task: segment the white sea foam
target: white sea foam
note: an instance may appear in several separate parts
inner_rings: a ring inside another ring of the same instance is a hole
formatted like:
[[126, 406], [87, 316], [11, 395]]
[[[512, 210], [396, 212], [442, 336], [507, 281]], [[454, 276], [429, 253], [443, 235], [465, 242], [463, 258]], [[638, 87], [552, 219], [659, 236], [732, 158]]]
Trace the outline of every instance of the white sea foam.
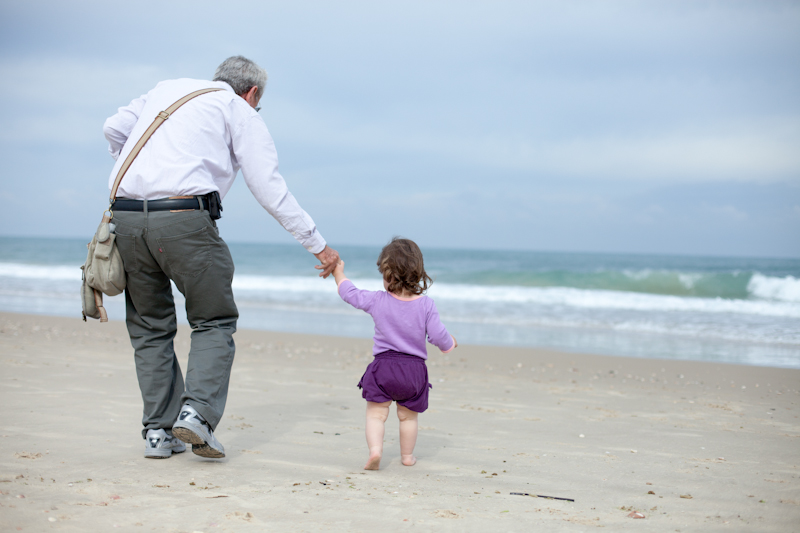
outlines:
[[714, 298], [685, 297], [602, 290], [592, 290], [556, 287], [542, 288], [499, 286], [495, 287], [447, 284], [441, 283], [433, 287], [430, 292], [432, 296], [452, 300], [494, 302], [525, 303], [589, 309], [604, 309], [650, 311], [689, 311], [705, 313], [731, 313], [800, 318], [800, 306], [794, 303], [742, 300]]
[[[734, 299], [688, 297], [605, 290], [556, 287], [486, 286], [480, 285], [436, 283], [429, 292], [431, 296], [444, 302], [467, 302], [493, 304], [531, 305], [562, 309], [657, 311], [662, 312], [695, 312], [707, 314], [731, 313], [794, 318], [800, 318], [800, 280], [788, 275], [782, 278], [765, 276], [756, 272], [748, 283], [748, 290], [753, 298], [748, 300]], [[259, 293], [274, 294], [279, 300], [281, 294], [289, 300], [311, 298], [336, 299], [336, 286], [330, 279], [322, 281], [319, 277], [287, 276], [236, 275], [233, 282], [234, 290], [246, 299], [251, 295], [257, 297]], [[14, 263], [0, 263], [0, 277], [20, 280], [40, 280], [50, 282], [80, 282], [80, 269], [74, 266], [49, 266]], [[360, 289], [379, 290], [383, 288], [379, 279], [357, 279], [353, 280]]]
[[662, 323], [655, 320], [632, 320], [614, 324], [610, 327], [617, 331], [631, 331], [645, 333], [652, 333], [699, 338], [717, 338], [731, 341], [750, 342], [757, 342], [767, 344], [778, 344], [800, 346], [800, 334], [795, 330], [788, 331], [783, 328], [770, 328], [766, 327], [754, 328], [744, 328], [731, 324], [707, 323], [694, 323], [690, 321], [682, 321], [678, 323]]
[[745, 328], [723, 321], [694, 322], [687, 320], [671, 321], [660, 315], [642, 315], [649, 318], [637, 318], [603, 315], [554, 316], [538, 315], [506, 317], [490, 316], [454, 316], [443, 314], [443, 319], [448, 323], [456, 323], [489, 324], [497, 326], [508, 326], [526, 329], [531, 327], [576, 329], [582, 331], [609, 331], [658, 334], [710, 339], [714, 338], [734, 341], [800, 347], [800, 333], [795, 329], [777, 327], [773, 328], [761, 326], [757, 328]]
[[788, 302], [800, 303], [800, 279], [797, 279], [792, 276], [787, 276], [782, 278], [766, 276], [756, 272], [751, 278], [747, 287], [748, 292], [753, 296], [758, 298]]
[[81, 280], [81, 274], [80, 265], [74, 266], [54, 265], [56, 266], [36, 265], [13, 263], [0, 263], [0, 277], [53, 280]]
[[[800, 317], [800, 305], [787, 298], [783, 301], [746, 300], [671, 296], [617, 291], [552, 287], [543, 288], [510, 286], [489, 286], [437, 283], [430, 289], [429, 294], [438, 301], [467, 302], [494, 304], [532, 304], [551, 307], [583, 309], [652, 311], [667, 312], [731, 313], [783, 317]], [[237, 276], [234, 280], [233, 288], [241, 293], [252, 291], [278, 292], [297, 295], [319, 293], [336, 294], [333, 283], [316, 278], [283, 276]], [[379, 279], [352, 280], [359, 288], [378, 290], [382, 288]]]

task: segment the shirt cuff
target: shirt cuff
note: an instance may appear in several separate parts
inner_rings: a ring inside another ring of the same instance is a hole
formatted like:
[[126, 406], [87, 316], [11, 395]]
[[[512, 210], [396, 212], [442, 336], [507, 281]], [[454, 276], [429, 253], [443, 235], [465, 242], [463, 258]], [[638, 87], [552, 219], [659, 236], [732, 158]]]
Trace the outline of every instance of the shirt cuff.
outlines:
[[453, 343], [450, 349], [442, 351], [443, 354], [445, 354], [449, 353], [453, 351], [456, 345], [456, 343], [454, 337], [451, 335], [450, 334], [451, 339], [453, 342]]
[[324, 238], [317, 231], [313, 231], [315, 232], [309, 237], [300, 240], [297, 235], [294, 235], [297, 240], [310, 252], [313, 254], [317, 254], [323, 251], [327, 244]]

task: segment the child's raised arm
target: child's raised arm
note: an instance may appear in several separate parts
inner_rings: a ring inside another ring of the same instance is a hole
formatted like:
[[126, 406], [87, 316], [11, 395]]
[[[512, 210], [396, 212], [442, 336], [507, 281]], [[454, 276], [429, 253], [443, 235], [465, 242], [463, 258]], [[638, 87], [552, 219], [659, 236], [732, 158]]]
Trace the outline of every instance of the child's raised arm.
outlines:
[[335, 267], [333, 271], [334, 279], [338, 287], [341, 282], [347, 279], [344, 273], [344, 261], [340, 259]]

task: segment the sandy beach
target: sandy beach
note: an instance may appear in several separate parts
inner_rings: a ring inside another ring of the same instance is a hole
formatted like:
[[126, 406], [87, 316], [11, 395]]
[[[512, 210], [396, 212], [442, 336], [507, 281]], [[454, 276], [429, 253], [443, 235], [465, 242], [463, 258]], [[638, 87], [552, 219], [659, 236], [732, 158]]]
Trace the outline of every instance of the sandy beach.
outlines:
[[[430, 409], [421, 416], [415, 467], [401, 466], [394, 408], [387, 426], [385, 455], [379, 472], [364, 472], [363, 402], [356, 384], [371, 357], [370, 340], [240, 330], [227, 410], [216, 434], [228, 451], [225, 460], [205, 460], [188, 452], [163, 461], [142, 458], [141, 405], [130, 344], [123, 324], [5, 313], [0, 316], [3, 424], [0, 430], [0, 530], [5, 531], [296, 531], [529, 531], [540, 526], [551, 531], [800, 531], [800, 370], [562, 353], [541, 349], [462, 346], [446, 357], [429, 346]], [[184, 368], [188, 347], [188, 328], [181, 328], [175, 345]], [[514, 492], [569, 498], [574, 502], [510, 494]]]

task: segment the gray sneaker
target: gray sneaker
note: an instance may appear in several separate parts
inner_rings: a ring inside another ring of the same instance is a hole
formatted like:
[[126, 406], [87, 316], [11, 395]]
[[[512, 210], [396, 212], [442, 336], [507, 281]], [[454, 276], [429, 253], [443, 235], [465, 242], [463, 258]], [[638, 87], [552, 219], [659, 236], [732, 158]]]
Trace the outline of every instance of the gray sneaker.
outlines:
[[164, 429], [151, 429], [147, 431], [145, 439], [145, 448], [144, 457], [147, 458], [161, 459], [168, 458], [174, 453], [181, 453], [186, 451], [186, 447], [183, 442], [176, 438], [167, 434]]
[[214, 437], [213, 432], [206, 420], [192, 407], [188, 404], [184, 404], [179, 415], [177, 420], [173, 426], [173, 434], [179, 439], [186, 443], [192, 444], [192, 452], [197, 455], [209, 458], [225, 458], [224, 446]]

